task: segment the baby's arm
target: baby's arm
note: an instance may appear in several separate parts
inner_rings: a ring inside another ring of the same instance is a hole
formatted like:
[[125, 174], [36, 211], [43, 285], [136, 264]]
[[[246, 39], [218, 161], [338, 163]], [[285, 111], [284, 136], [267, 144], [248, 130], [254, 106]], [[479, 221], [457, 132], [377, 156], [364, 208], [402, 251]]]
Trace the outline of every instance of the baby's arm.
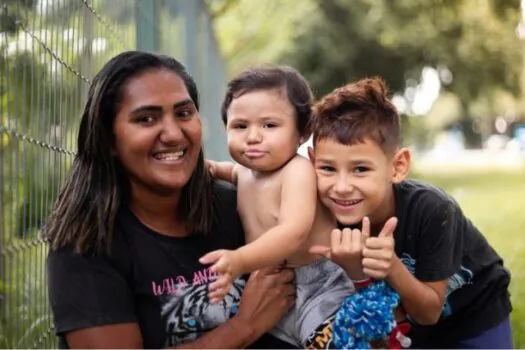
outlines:
[[221, 180], [229, 182], [233, 184], [237, 184], [237, 167], [234, 163], [230, 162], [218, 162], [210, 160], [205, 161], [212, 175], [213, 176]]
[[250, 273], [261, 268], [278, 265], [291, 255], [296, 252], [306, 240], [315, 220], [317, 199], [317, 187], [315, 173], [313, 167], [307, 159], [297, 156], [288, 163], [281, 171], [281, 200], [278, 224], [263, 234], [256, 240], [236, 250], [218, 250], [208, 253], [199, 260], [203, 264], [213, 264], [211, 270], [219, 274], [219, 278], [209, 286], [210, 290], [209, 298], [213, 302], [221, 301], [228, 292], [234, 279], [245, 273]]
[[316, 176], [312, 165], [308, 160], [300, 156], [295, 156], [282, 171], [281, 200], [278, 224], [263, 234], [259, 238], [237, 250], [242, 266], [242, 273], [248, 273], [264, 267], [278, 264], [299, 250], [308, 237], [313, 225], [316, 213], [317, 191]]

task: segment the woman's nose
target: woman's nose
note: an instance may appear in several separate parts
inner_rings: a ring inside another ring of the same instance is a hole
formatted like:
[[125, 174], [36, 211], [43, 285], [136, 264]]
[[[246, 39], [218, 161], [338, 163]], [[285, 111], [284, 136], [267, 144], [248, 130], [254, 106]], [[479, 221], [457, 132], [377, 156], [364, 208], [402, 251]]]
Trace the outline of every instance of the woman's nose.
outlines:
[[183, 131], [181, 127], [178, 122], [174, 120], [173, 116], [167, 116], [163, 118], [162, 127], [160, 138], [162, 142], [166, 144], [177, 143], [183, 140], [185, 136]]

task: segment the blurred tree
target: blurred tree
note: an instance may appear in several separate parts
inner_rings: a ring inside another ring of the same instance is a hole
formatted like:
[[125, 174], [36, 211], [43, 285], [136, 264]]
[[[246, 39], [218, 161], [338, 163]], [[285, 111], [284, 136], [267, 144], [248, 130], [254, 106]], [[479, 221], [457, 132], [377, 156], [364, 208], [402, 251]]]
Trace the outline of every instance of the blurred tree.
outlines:
[[[287, 52], [285, 59], [304, 73], [319, 93], [326, 93], [347, 82], [367, 76], [379, 75], [385, 78], [393, 92], [404, 94], [406, 86], [415, 86], [420, 81], [422, 68], [428, 66], [436, 68], [439, 73], [443, 89], [457, 96], [460, 102], [461, 111], [459, 117], [464, 125], [470, 125], [475, 118], [493, 118], [500, 112], [493, 102], [486, 103], [486, 108], [473, 108], [479, 100], [495, 101], [495, 91], [515, 97], [521, 96], [521, 79], [523, 68], [523, 45], [515, 32], [520, 19], [520, 2], [516, 0], [395, 0], [355, 0], [351, 2], [342, 0], [316, 1], [318, 9], [302, 29], [296, 40], [296, 45]], [[465, 127], [464, 132], [469, 146], [479, 144], [479, 139], [471, 127]]]
[[249, 66], [259, 64], [276, 63], [287, 49], [292, 46], [294, 38], [301, 27], [300, 23], [306, 18], [310, 18], [316, 9], [314, 0], [289, 1], [283, 0], [262, 1], [244, 0], [212, 0], [207, 2], [209, 10], [213, 19], [213, 23], [223, 56], [228, 66], [229, 74], [232, 75]]

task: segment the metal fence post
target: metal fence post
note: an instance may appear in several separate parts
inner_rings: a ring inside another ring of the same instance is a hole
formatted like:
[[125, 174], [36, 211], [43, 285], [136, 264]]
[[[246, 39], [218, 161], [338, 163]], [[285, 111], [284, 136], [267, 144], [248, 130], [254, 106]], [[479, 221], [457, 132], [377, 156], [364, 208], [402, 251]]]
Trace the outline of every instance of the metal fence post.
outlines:
[[136, 9], [140, 8], [140, 10], [135, 11], [136, 21], [136, 44], [138, 50], [154, 52], [159, 49], [159, 35], [156, 24], [158, 21], [158, 2], [154, 0], [136, 0]]

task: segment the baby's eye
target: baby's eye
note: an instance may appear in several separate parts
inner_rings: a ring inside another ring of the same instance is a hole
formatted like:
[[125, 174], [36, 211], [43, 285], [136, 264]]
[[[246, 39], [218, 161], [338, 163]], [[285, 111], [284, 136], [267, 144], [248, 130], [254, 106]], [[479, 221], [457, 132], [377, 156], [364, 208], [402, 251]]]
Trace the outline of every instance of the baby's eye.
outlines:
[[278, 126], [276, 123], [266, 123], [265, 125], [264, 123], [264, 128], [274, 128]]
[[235, 124], [231, 127], [234, 129], [245, 129], [247, 128], [246, 125], [242, 124]]

